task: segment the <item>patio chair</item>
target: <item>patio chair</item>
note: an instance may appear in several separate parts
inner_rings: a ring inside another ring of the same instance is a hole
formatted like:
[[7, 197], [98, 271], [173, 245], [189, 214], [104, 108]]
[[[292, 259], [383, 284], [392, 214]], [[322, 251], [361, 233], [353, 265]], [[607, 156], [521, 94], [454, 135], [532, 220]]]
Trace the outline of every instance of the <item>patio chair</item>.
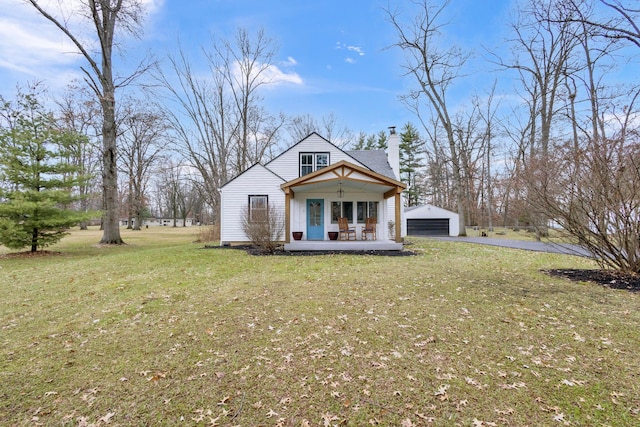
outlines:
[[350, 228], [346, 217], [338, 217], [339, 235], [339, 240], [352, 240], [350, 236], [353, 236], [353, 240], [356, 240], [356, 232], [355, 228]]
[[365, 240], [369, 240], [369, 235], [371, 239], [372, 240], [376, 240], [376, 229], [377, 219], [373, 217], [368, 217], [365, 221], [365, 225], [363, 229], [362, 230], [362, 239]]

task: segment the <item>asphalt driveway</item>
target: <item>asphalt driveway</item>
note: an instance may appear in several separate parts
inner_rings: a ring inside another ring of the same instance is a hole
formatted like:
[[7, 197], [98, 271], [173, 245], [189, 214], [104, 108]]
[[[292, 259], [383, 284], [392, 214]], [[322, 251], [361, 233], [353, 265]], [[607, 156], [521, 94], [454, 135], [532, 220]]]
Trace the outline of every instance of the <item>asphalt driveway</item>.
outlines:
[[531, 251], [546, 252], [571, 255], [586, 257], [591, 258], [591, 253], [579, 246], [570, 244], [560, 243], [528, 241], [524, 240], [514, 240], [498, 238], [484, 237], [468, 237], [431, 236], [430, 238], [438, 240], [447, 241], [464, 242], [511, 248]]

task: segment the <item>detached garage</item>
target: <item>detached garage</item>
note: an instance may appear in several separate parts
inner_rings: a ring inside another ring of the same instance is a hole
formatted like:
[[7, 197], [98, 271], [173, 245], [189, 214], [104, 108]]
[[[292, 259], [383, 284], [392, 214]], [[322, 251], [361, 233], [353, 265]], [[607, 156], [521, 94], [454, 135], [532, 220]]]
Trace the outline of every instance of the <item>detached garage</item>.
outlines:
[[447, 210], [430, 205], [423, 205], [415, 207], [406, 208], [404, 215], [407, 235], [422, 236], [459, 236], [459, 218], [458, 214]]

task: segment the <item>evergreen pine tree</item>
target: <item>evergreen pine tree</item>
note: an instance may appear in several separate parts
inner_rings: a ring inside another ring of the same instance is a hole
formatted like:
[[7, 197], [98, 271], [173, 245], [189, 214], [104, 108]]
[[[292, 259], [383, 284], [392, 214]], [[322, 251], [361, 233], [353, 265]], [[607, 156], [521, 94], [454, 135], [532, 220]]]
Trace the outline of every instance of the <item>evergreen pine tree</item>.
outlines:
[[387, 142], [388, 138], [387, 134], [383, 129], [376, 134], [372, 134], [368, 135], [361, 131], [359, 134], [356, 142], [353, 146], [353, 150], [383, 150], [387, 148]]
[[67, 233], [68, 228], [87, 218], [88, 214], [72, 211], [74, 204], [80, 198], [72, 191], [84, 177], [78, 175], [78, 167], [67, 161], [74, 146], [87, 140], [76, 134], [57, 130], [53, 116], [44, 110], [35, 94], [25, 94], [19, 93], [15, 107], [11, 103], [0, 99], [0, 109], [5, 122], [0, 124], [0, 243], [11, 249], [19, 249], [30, 246], [32, 252], [57, 242]]
[[364, 150], [366, 146], [366, 133], [362, 131], [358, 135], [356, 143], [353, 145], [352, 149], [355, 150]]
[[421, 171], [424, 167], [423, 159], [424, 151], [424, 144], [416, 127], [408, 121], [403, 127], [400, 136], [400, 172], [401, 180], [407, 184], [406, 196], [407, 206], [415, 206], [421, 203], [424, 195], [426, 192], [424, 186], [420, 183]]
[[376, 136], [375, 145], [372, 149], [383, 149], [381, 150], [387, 149], [388, 144], [387, 143], [388, 138], [387, 133], [386, 131], [382, 130], [381, 129]]

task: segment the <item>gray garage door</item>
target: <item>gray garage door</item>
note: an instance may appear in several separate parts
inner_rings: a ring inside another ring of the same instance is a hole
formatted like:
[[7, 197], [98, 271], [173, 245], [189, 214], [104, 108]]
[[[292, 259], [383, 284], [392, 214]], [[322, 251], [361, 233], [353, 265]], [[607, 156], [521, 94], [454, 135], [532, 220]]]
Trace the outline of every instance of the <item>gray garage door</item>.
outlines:
[[407, 219], [407, 234], [417, 236], [434, 236], [449, 235], [449, 219]]

